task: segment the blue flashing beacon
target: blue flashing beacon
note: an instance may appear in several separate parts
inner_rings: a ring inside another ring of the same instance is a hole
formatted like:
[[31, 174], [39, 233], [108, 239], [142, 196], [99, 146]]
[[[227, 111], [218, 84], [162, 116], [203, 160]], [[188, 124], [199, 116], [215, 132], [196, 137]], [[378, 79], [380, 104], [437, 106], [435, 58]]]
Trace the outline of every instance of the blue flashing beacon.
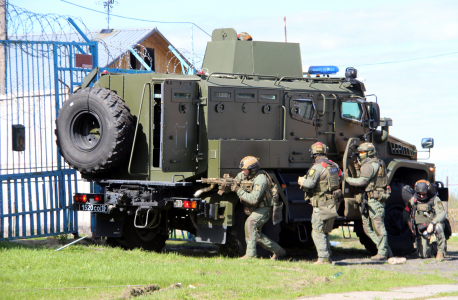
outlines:
[[333, 74], [337, 73], [339, 70], [339, 68], [335, 66], [310, 66], [308, 70], [308, 73], [313, 75], [314, 74], [320, 74], [324, 75]]

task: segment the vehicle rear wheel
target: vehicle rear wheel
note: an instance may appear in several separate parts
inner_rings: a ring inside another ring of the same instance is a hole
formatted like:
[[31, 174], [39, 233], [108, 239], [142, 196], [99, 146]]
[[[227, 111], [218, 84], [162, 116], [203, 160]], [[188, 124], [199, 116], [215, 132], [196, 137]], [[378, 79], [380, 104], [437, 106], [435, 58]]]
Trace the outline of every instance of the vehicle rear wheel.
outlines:
[[122, 99], [115, 93], [109, 90], [101, 88], [85, 88], [72, 94], [59, 111], [56, 121], [56, 142], [61, 154], [69, 165], [84, 174], [96, 174], [105, 173], [119, 166], [130, 152], [133, 138], [133, 119], [128, 108]]
[[[136, 248], [140, 248], [144, 250], [151, 251], [160, 252], [164, 248], [166, 240], [168, 239], [168, 233], [167, 235], [159, 225], [155, 228], [138, 228], [134, 226], [134, 216], [125, 216], [123, 223], [123, 230], [121, 238], [109, 238], [107, 241], [108, 244], [114, 246], [121, 246], [122, 248], [131, 250]], [[158, 211], [159, 215], [162, 212]]]
[[378, 249], [377, 248], [377, 247], [370, 237], [365, 234], [363, 227], [362, 222], [363, 221], [359, 220], [358, 221], [354, 221], [354, 231], [358, 237], [360, 242], [365, 248], [368, 251], [373, 255], [377, 254]]
[[399, 191], [402, 190], [403, 184], [398, 183], [391, 186], [392, 192], [391, 196], [387, 199], [385, 209], [385, 225], [388, 237], [388, 242], [392, 251], [395, 256], [405, 256], [415, 252], [412, 233], [403, 218], [403, 212], [405, 209], [405, 204]]

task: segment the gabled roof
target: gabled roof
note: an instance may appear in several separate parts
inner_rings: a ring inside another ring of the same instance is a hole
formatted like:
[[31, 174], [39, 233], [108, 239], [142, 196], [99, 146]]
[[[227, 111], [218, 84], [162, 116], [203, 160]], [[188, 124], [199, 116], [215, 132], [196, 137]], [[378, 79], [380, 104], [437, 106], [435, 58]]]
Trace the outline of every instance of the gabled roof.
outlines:
[[[93, 31], [85, 32], [86, 35], [90, 40], [99, 42], [98, 53], [99, 67], [104, 68], [113, 64], [129, 51], [128, 48], [142, 43], [146, 39], [154, 33], [158, 34], [168, 45], [172, 45], [156, 27], [154, 28], [132, 29], [114, 29], [109, 33], [101, 33], [101, 31]], [[84, 42], [84, 40], [80, 34], [76, 32], [71, 32], [69, 33], [60, 33], [48, 35], [44, 34], [33, 34], [14, 36], [9, 36], [9, 40], [49, 41], [53, 41], [70, 42], [74, 41], [79, 42]], [[178, 52], [188, 65], [191, 65], [182, 54]]]
[[[32, 43], [23, 43], [23, 45], [12, 44], [6, 49], [7, 57], [7, 88], [9, 92], [23, 92], [39, 90], [46, 90], [54, 88], [54, 74], [52, 65], [54, 60], [53, 53], [53, 45], [49, 43], [54, 41], [61, 42], [85, 42], [82, 36], [78, 32], [45, 34], [29, 34], [16, 36], [12, 35], [7, 38], [12, 41], [31, 41], [39, 42], [43, 41], [49, 44], [40, 47]], [[115, 29], [108, 33], [102, 33], [99, 31], [94, 31], [85, 33], [90, 40], [99, 42], [98, 49], [99, 67], [103, 68], [111, 66], [124, 55], [129, 52], [128, 47], [134, 47], [153, 34], [158, 34], [168, 45], [172, 44], [155, 28], [147, 28], [143, 29]], [[59, 48], [58, 53], [59, 57], [55, 59], [58, 63], [60, 68], [68, 67], [68, 58], [69, 52], [64, 49]], [[70, 81], [70, 72], [63, 72], [59, 74], [59, 81], [69, 83]], [[77, 82], [82, 81], [82, 78], [75, 79], [77, 71], [72, 79]], [[179, 53], [186, 63], [191, 64]]]

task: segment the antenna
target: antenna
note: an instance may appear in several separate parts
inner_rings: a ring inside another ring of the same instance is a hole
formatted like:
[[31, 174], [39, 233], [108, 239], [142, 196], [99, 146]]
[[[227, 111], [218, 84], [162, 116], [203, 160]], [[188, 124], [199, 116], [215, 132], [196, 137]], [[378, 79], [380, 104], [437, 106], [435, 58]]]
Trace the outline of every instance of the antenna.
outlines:
[[287, 36], [286, 21], [286, 16], [284, 17], [284, 21], [285, 35], [285, 43], [287, 43]]
[[109, 29], [109, 22], [111, 18], [110, 15], [111, 10], [112, 10], [114, 5], [118, 5], [118, 2], [115, 0], [107, 0], [103, 2], [101, 1], [95, 3], [98, 4], [103, 4], [104, 8], [107, 13], [107, 18], [106, 16], [107, 24], [107, 29]]

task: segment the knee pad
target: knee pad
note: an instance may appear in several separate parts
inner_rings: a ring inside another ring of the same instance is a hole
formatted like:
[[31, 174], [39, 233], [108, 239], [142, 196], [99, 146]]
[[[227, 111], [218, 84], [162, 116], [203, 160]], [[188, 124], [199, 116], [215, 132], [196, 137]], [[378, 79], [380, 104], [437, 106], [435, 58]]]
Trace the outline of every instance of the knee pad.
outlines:
[[445, 237], [444, 235], [444, 231], [440, 223], [435, 226], [435, 233], [437, 240], [440, 240], [444, 238]]

